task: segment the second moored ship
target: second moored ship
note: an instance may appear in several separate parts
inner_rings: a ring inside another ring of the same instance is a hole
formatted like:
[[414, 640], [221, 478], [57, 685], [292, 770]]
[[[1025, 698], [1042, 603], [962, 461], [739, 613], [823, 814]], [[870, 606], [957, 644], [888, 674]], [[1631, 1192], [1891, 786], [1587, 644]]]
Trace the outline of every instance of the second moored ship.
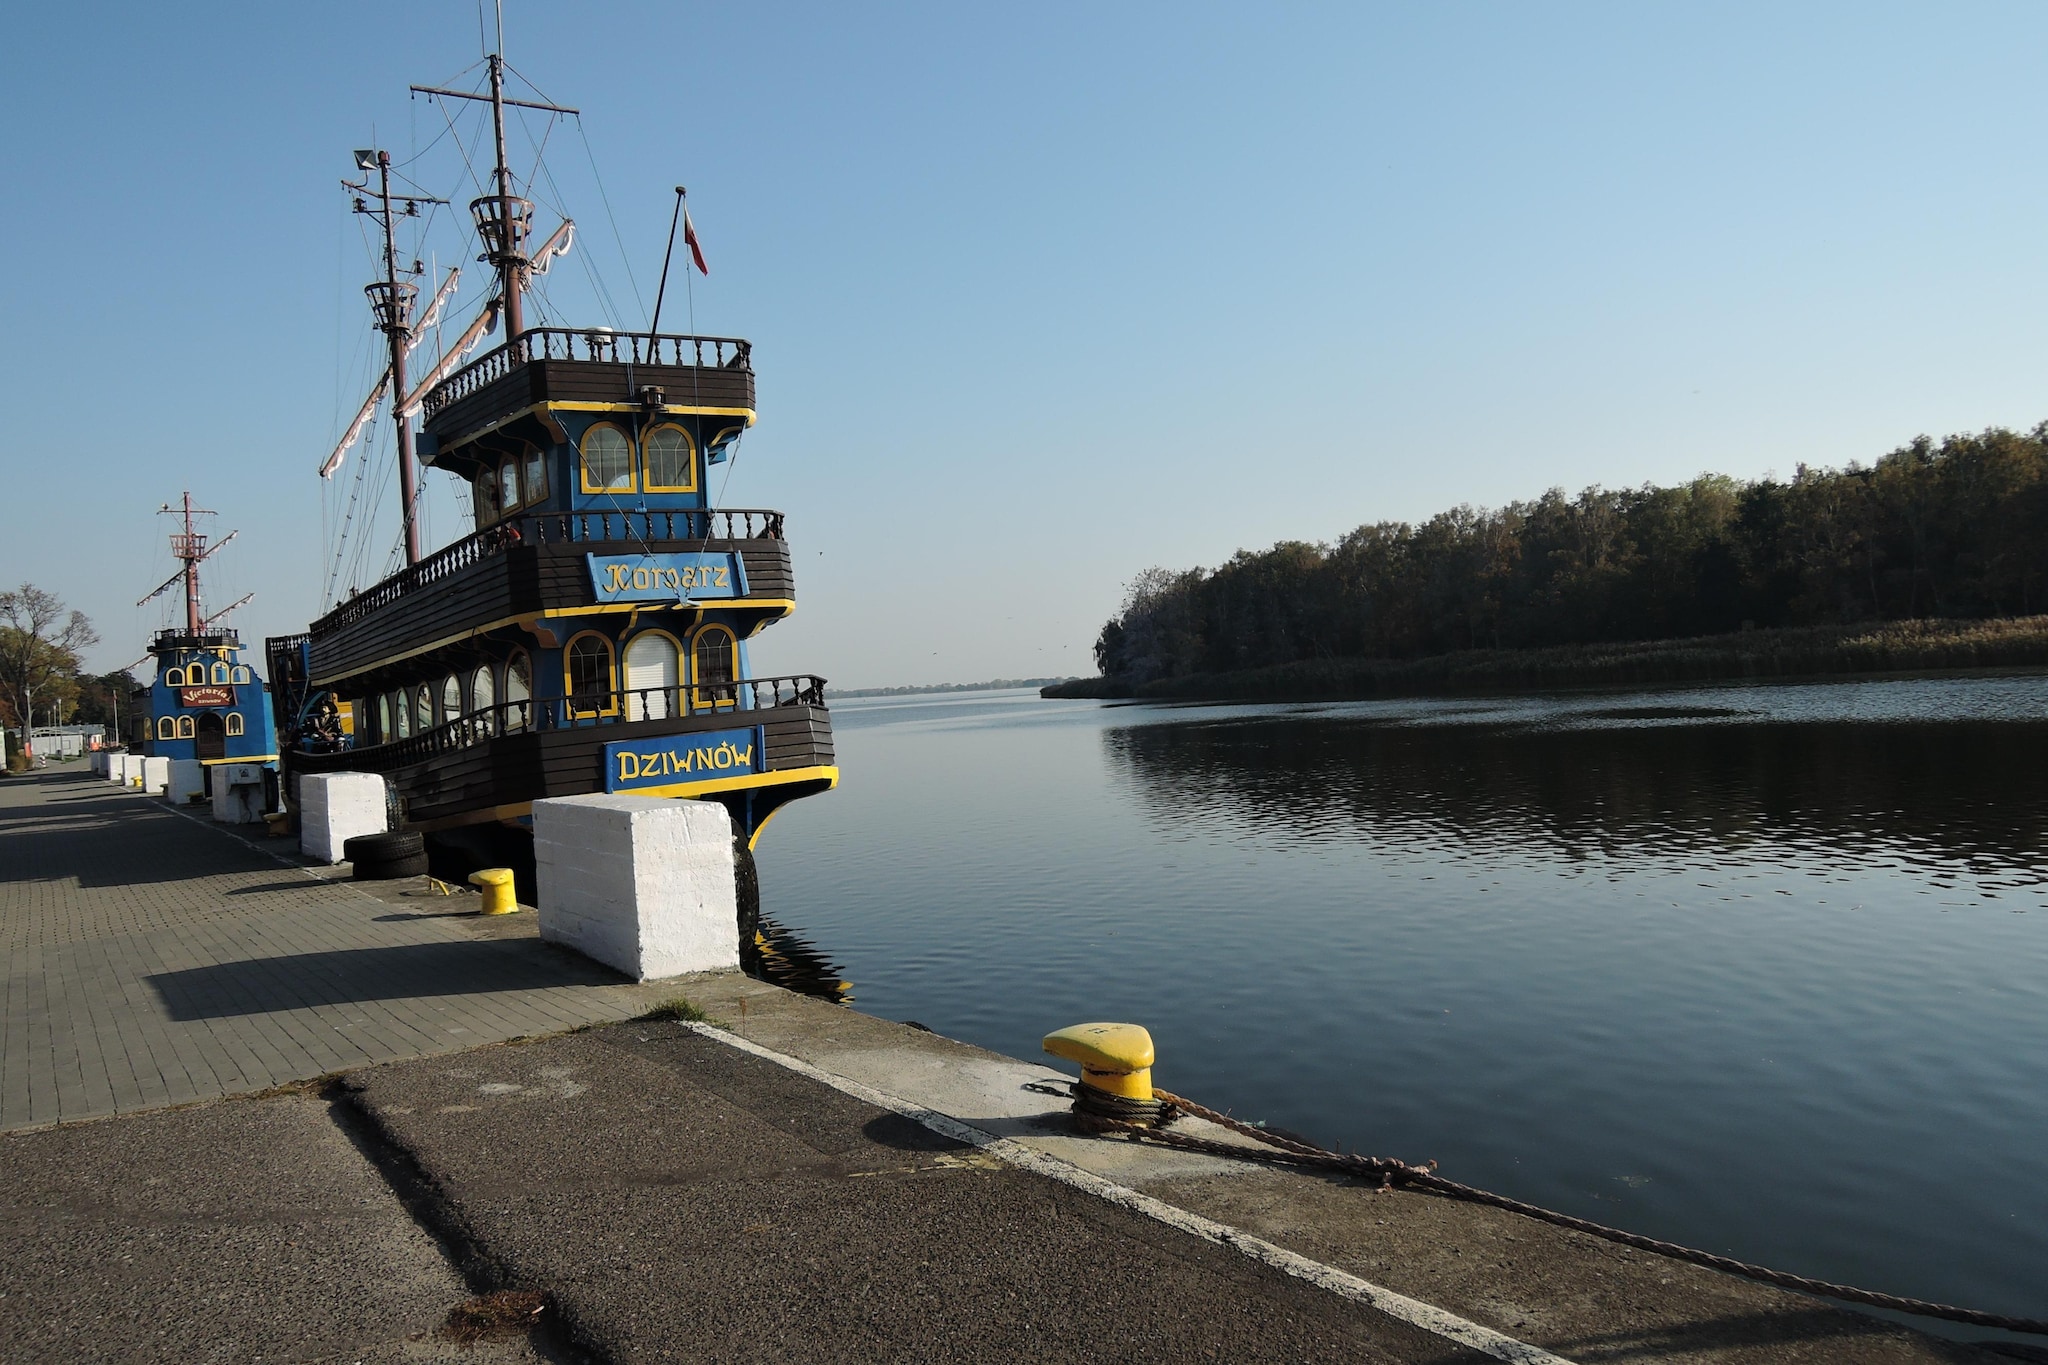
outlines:
[[[742, 339], [523, 325], [528, 278], [571, 240], [568, 223], [531, 254], [532, 203], [515, 195], [503, 145], [505, 96], [503, 60], [490, 55], [488, 93], [427, 92], [489, 104], [498, 151], [495, 189], [469, 206], [499, 290], [416, 388], [407, 387], [407, 359], [428, 325], [414, 319], [418, 269], [400, 270], [391, 225], [418, 197], [391, 190], [388, 157], [358, 152], [357, 208], [382, 222], [385, 277], [365, 290], [390, 349], [390, 367], [349, 434], [353, 438], [386, 391], [396, 418], [407, 566], [337, 604], [303, 634], [267, 642], [287, 774], [355, 770], [387, 778], [401, 825], [433, 834], [523, 825], [538, 798], [605, 792], [718, 799], [748, 844], [787, 801], [831, 789], [839, 778], [820, 677], [751, 675], [747, 641], [794, 610], [793, 566], [780, 512], [711, 507], [708, 475], [757, 417], [751, 346]], [[469, 484], [475, 531], [431, 555], [419, 552], [416, 464], [444, 470]], [[508, 341], [458, 369], [463, 354], [501, 319]], [[424, 415], [415, 447], [411, 413]]]

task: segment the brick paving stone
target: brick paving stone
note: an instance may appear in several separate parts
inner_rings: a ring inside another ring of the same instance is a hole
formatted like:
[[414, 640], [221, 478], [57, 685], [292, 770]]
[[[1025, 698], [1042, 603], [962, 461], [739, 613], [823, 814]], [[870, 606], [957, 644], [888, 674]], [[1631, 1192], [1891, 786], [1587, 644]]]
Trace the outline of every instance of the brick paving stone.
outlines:
[[201, 817], [77, 771], [0, 780], [0, 1132], [261, 1090], [371, 1063], [459, 1051], [477, 1045], [630, 1017], [662, 994], [521, 933], [481, 932], [474, 917], [413, 913], [341, 880], [325, 877]]

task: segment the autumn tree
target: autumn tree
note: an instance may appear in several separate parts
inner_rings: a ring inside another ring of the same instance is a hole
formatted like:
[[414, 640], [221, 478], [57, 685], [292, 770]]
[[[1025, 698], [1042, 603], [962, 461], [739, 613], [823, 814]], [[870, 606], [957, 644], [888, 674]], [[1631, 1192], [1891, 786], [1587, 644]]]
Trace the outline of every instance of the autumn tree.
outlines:
[[98, 642], [98, 636], [83, 613], [66, 607], [56, 595], [28, 583], [0, 595], [0, 685], [25, 731], [33, 727], [39, 706], [76, 701], [81, 653]]

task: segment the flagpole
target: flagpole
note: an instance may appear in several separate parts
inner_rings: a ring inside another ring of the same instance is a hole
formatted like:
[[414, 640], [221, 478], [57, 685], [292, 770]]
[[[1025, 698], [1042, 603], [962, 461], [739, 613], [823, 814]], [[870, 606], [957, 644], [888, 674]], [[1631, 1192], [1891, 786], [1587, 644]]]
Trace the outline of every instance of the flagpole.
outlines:
[[650, 334], [658, 334], [658, 324], [665, 291], [666, 282], [672, 257], [677, 226], [681, 218], [684, 199], [686, 191], [684, 186], [676, 186], [677, 200], [667, 246], [650, 329]]

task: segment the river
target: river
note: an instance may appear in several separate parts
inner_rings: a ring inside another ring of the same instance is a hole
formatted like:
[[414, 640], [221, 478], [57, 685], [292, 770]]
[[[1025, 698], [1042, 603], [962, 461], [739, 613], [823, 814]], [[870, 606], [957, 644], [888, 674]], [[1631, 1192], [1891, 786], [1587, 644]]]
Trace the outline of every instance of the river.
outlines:
[[1158, 1083], [1209, 1104], [1373, 1154], [1437, 1160], [1448, 1177], [1623, 1227], [1812, 1275], [2016, 1315], [2048, 1310], [2048, 678], [2025, 676], [1349, 704], [1176, 707], [1045, 701], [1025, 692], [835, 702], [843, 787], [780, 814], [760, 841], [765, 910], [840, 966], [860, 1009], [1026, 1058], [1052, 1028], [1101, 1018], [1143, 1022], [1156, 1037]]

